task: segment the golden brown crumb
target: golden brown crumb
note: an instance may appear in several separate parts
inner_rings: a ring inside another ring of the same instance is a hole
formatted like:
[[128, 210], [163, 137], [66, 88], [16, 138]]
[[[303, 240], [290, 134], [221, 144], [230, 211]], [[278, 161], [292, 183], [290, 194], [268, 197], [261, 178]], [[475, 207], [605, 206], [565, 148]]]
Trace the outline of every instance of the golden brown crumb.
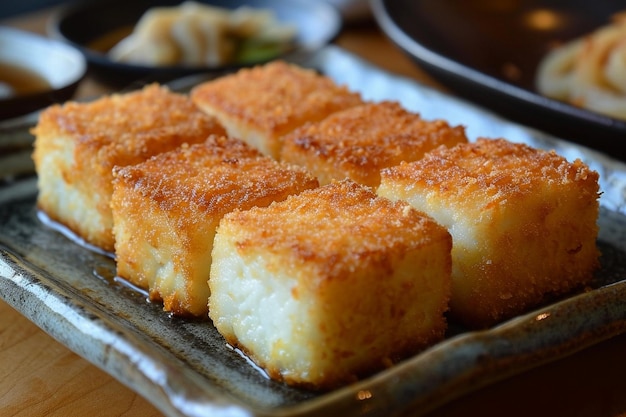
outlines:
[[203, 83], [192, 90], [191, 98], [199, 107], [209, 114], [216, 116], [226, 128], [230, 136], [242, 139], [265, 154], [277, 159], [282, 145], [281, 137], [304, 123], [320, 120], [333, 112], [353, 106], [362, 102], [360, 95], [334, 83], [331, 79], [313, 71], [280, 61], [274, 61], [266, 65], [243, 69], [234, 74]]
[[222, 216], [235, 209], [245, 209], [255, 206], [264, 206], [307, 188], [316, 187], [319, 182], [303, 169], [274, 161], [237, 139], [212, 136], [205, 143], [182, 146], [175, 150], [157, 155], [139, 164], [115, 169], [114, 190], [111, 205], [113, 210], [117, 274], [138, 286], [148, 289], [152, 300], [163, 301], [164, 309], [178, 315], [206, 316], [209, 290], [207, 282], [211, 263], [211, 252], [215, 230]]
[[304, 166], [317, 176], [321, 184], [326, 184], [334, 180], [349, 178], [359, 183], [373, 187], [377, 187], [380, 181], [380, 170], [407, 161], [419, 160], [425, 153], [441, 145], [450, 146], [467, 141], [463, 126], [450, 127], [444, 120], [426, 121], [417, 114], [406, 111], [398, 102], [384, 101], [379, 103], [368, 103], [337, 112], [317, 123], [309, 123], [286, 136], [281, 156], [282, 160]]
[[596, 243], [598, 230], [599, 196], [598, 175], [579, 160], [571, 162], [553, 152], [543, 151], [504, 140], [479, 139], [475, 143], [458, 145], [450, 149], [440, 148], [426, 155], [422, 160], [384, 169], [378, 193], [389, 198], [406, 200], [414, 207], [427, 213], [449, 229], [453, 237], [453, 289], [450, 312], [458, 320], [474, 326], [484, 327], [523, 312], [552, 296], [562, 294], [588, 283], [599, 264]]
[[54, 105], [43, 111], [33, 133], [36, 137], [33, 157], [38, 175], [38, 206], [53, 219], [65, 225], [88, 242], [108, 251], [113, 251], [112, 219], [109, 205], [112, 192], [112, 170], [114, 166], [125, 166], [140, 162], [151, 156], [177, 147], [184, 143], [195, 143], [204, 141], [211, 134], [224, 134], [223, 128], [211, 117], [198, 110], [186, 96], [174, 93], [163, 87], [153, 84], [135, 92], [110, 95], [89, 103], [69, 102], [63, 105]]
[[369, 188], [347, 180], [303, 192], [266, 207], [228, 213], [220, 223], [214, 245], [210, 284], [209, 314], [218, 330], [229, 342], [245, 351], [274, 378], [292, 384], [318, 389], [332, 388], [379, 370], [440, 340], [446, 328], [444, 313], [448, 309], [452, 242], [449, 233], [427, 216], [411, 208], [408, 204], [380, 198]]

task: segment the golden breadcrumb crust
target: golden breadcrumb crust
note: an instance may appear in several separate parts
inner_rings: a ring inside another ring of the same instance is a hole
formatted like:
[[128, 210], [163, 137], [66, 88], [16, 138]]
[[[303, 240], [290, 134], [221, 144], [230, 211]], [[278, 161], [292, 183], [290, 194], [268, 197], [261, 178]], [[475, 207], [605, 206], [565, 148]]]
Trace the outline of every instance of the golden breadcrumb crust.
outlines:
[[599, 264], [596, 242], [598, 231], [597, 220], [599, 213], [599, 175], [579, 160], [571, 162], [551, 151], [545, 151], [500, 139], [479, 138], [475, 143], [461, 144], [451, 148], [439, 148], [418, 161], [384, 169], [378, 193], [389, 198], [407, 200], [415, 207], [428, 213], [451, 231], [453, 238], [453, 289], [450, 312], [454, 318], [472, 326], [485, 327], [528, 310], [553, 296], [565, 293], [588, 283]]
[[208, 299], [208, 280], [211, 261], [211, 251], [215, 229], [223, 215], [235, 209], [245, 209], [255, 206], [264, 206], [307, 188], [317, 187], [317, 180], [301, 168], [279, 163], [261, 154], [241, 141], [231, 138], [211, 136], [205, 143], [190, 145], [183, 145], [178, 149], [157, 155], [141, 163], [131, 166], [115, 168], [114, 191], [111, 204], [114, 216], [115, 246], [118, 275], [141, 287], [148, 289], [152, 300], [164, 302], [164, 309], [178, 315], [206, 316]]
[[331, 79], [314, 71], [280, 61], [274, 61], [265, 65], [242, 69], [233, 74], [203, 83], [194, 88], [190, 95], [192, 99], [201, 109], [217, 117], [227, 129], [230, 136], [237, 137], [260, 149], [266, 154], [275, 158], [279, 156], [282, 136], [306, 122], [317, 121], [332, 113], [362, 103], [360, 95], [334, 83]]
[[403, 161], [411, 161], [419, 159], [428, 151], [441, 145], [450, 146], [467, 141], [464, 128], [460, 126], [451, 127], [448, 123], [442, 120], [426, 121], [418, 114], [407, 111], [398, 102], [384, 101], [377, 103], [368, 103], [337, 112], [317, 123], [309, 123], [297, 129], [285, 137], [281, 156], [282, 160], [304, 166], [317, 176], [322, 185], [332, 181], [349, 178], [359, 183], [374, 187], [380, 184], [380, 169], [396, 165]]
[[[109, 251], [113, 250], [112, 222], [109, 204], [112, 191], [112, 170], [114, 166], [125, 166], [140, 162], [153, 155], [176, 148], [182, 144], [202, 142], [211, 134], [225, 135], [224, 129], [211, 117], [202, 112], [184, 95], [173, 93], [165, 87], [153, 84], [138, 91], [124, 94], [113, 94], [88, 103], [68, 102], [63, 105], [54, 105], [43, 111], [33, 133], [36, 137], [33, 157], [39, 178], [40, 193], [38, 200], [39, 208], [44, 211], [53, 219], [67, 226], [86, 241]], [[57, 200], [64, 198], [63, 193], [71, 193], [83, 199], [82, 209], [88, 212], [83, 217], [95, 218], [92, 225], [82, 222]]]
[[375, 253], [382, 253], [390, 248], [404, 252], [409, 247], [418, 247], [429, 242], [440, 228], [431, 218], [401, 202], [394, 202], [379, 198], [370, 190], [351, 181], [345, 180], [312, 190], [305, 191], [298, 196], [292, 196], [280, 204], [273, 204], [262, 210], [239, 211], [228, 216], [229, 222], [237, 222], [246, 233], [246, 239], [238, 242], [240, 251], [252, 250], [256, 247], [290, 250], [292, 256], [303, 262], [314, 262], [324, 280], [330, 280], [346, 272], [346, 267], [358, 265], [360, 260]]
[[[221, 334], [232, 344], [240, 347], [274, 378], [296, 385], [317, 389], [333, 388], [377, 371], [442, 339], [446, 328], [445, 313], [449, 301], [452, 240], [448, 232], [429, 217], [411, 208], [408, 204], [380, 198], [367, 187], [345, 180], [300, 193], [267, 207], [229, 213], [221, 221], [216, 238], [210, 284], [211, 290], [209, 314]], [[256, 301], [260, 308], [271, 300], [276, 304], [277, 318], [253, 310], [249, 315], [245, 311], [254, 296], [246, 292], [249, 288], [277, 288]], [[249, 336], [263, 320], [281, 329], [290, 329], [284, 338], [268, 331], [267, 339]], [[229, 316], [240, 307], [244, 311], [241, 316]], [[288, 298], [276, 298], [285, 291]], [[243, 328], [239, 334], [234, 328]]]
[[428, 154], [428, 158], [402, 167], [394, 167], [384, 171], [384, 176], [390, 180], [414, 181], [419, 184], [428, 183], [428, 186], [441, 192], [440, 197], [460, 203], [466, 203], [463, 208], [475, 211], [505, 202], [512, 197], [529, 194], [538, 186], [551, 186], [568, 185], [574, 182], [585, 186], [580, 190], [591, 194], [595, 200], [597, 193], [599, 175], [580, 160], [571, 163], [553, 151], [542, 151], [523, 144], [515, 144], [507, 140], [479, 138], [476, 142], [454, 147], [450, 149], [441, 148]]
[[[215, 119], [200, 111], [186, 96], [169, 91], [166, 87], [152, 84], [138, 91], [124, 94], [113, 94], [89, 103], [73, 102], [52, 106], [42, 112], [38, 124], [33, 130], [34, 135], [72, 137], [77, 143], [75, 167], [79, 170], [88, 164], [90, 169], [99, 171], [103, 177], [110, 177], [110, 171], [114, 165], [123, 166], [142, 161], [153, 155], [173, 148], [183, 143], [191, 143], [203, 141], [211, 134], [226, 134]], [[36, 159], [39, 154], [35, 151]]]

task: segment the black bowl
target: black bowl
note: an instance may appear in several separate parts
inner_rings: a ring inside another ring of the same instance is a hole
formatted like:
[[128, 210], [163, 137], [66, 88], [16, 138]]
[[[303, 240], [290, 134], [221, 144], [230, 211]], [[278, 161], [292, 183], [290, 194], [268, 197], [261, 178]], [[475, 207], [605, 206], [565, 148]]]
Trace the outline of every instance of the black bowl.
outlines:
[[[577, 38], [609, 23], [612, 14], [624, 9], [623, 0], [523, 0], [512, 2], [476, 0], [372, 0], [372, 8], [375, 18], [387, 36], [435, 78], [457, 94], [494, 111], [507, 118], [604, 152], [626, 161], [626, 150], [622, 143], [626, 137], [626, 122], [542, 96], [536, 91], [534, 81], [538, 63], [555, 43]], [[528, 24], [528, 18], [539, 13], [546, 13], [559, 18], [559, 24], [548, 29]]]
[[[147, 66], [122, 63], [112, 61], [105, 52], [92, 49], [93, 42], [109, 34], [133, 27], [147, 9], [154, 7], [179, 5], [182, 0], [100, 0], [95, 2], [85, 1], [69, 5], [61, 9], [50, 21], [49, 31], [51, 36], [65, 41], [81, 50], [88, 61], [91, 74], [101, 81], [118, 88], [124, 87], [137, 82], [165, 82], [182, 77], [200, 73], [208, 73], [219, 75], [236, 70], [244, 66], [263, 63], [264, 61], [216, 67], [196, 66]], [[328, 3], [320, 1], [293, 0], [199, 0], [199, 2], [232, 9], [244, 5], [255, 8], [272, 9], [280, 21], [297, 27], [296, 49], [275, 57], [288, 60], [301, 59], [331, 42], [335, 39], [341, 29], [343, 21], [340, 12]]]

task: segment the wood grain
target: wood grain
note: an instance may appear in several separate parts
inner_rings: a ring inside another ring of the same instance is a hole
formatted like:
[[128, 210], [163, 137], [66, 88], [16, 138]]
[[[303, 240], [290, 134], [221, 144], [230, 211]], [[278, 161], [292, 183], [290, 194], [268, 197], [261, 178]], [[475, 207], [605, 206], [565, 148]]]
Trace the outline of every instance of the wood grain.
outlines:
[[56, 416], [60, 417], [73, 416], [162, 416], [159, 412], [148, 402], [107, 374], [69, 350], [42, 331], [5, 302], [1, 301], [0, 308], [0, 416]]

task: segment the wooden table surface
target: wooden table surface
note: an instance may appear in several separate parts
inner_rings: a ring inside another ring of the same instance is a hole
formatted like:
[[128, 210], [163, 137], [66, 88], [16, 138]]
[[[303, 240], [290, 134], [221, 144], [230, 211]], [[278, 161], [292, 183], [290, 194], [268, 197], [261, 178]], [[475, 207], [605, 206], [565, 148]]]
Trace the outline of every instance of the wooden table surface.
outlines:
[[[0, 416], [63, 416], [146, 417], [163, 415], [146, 400], [107, 374], [63, 346], [26, 319], [4, 302], [0, 300]], [[626, 334], [608, 340], [569, 356], [503, 381], [488, 386], [456, 400], [433, 412], [429, 417], [442, 417], [476, 415], [487, 416], [560, 416], [605, 417], [626, 416]], [[379, 31], [373, 21], [346, 25], [336, 43], [387, 70], [445, 90], [407, 58]], [[0, 23], [6, 25], [44, 34], [46, 23], [53, 9], [46, 10], [15, 17]], [[110, 92], [109, 88], [87, 78], [78, 89], [77, 97], [91, 97]]]

